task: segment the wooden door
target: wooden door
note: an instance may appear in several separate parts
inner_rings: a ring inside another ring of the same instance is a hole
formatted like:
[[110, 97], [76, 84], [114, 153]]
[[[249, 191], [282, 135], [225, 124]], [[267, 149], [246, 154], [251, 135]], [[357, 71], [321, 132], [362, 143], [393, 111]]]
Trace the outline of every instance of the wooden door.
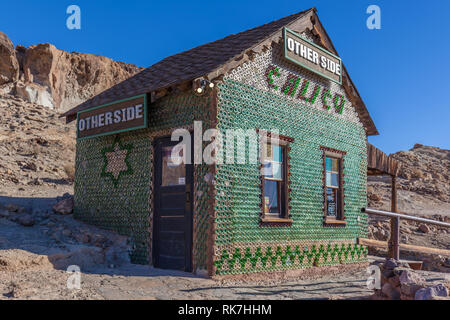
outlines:
[[172, 152], [174, 147], [179, 142], [172, 142], [169, 137], [162, 139], [158, 139], [155, 143], [155, 165], [154, 196], [153, 245], [153, 256], [154, 266], [158, 268], [182, 270], [190, 272], [192, 268], [192, 176], [192, 165], [183, 163], [178, 165], [174, 164], [176, 159], [184, 156], [181, 152], [176, 155]]

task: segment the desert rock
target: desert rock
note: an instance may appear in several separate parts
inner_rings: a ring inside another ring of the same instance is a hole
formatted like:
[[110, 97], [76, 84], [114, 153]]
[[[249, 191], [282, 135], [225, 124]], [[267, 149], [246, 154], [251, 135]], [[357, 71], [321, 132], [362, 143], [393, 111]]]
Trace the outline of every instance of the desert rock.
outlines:
[[71, 214], [73, 212], [74, 202], [73, 197], [69, 197], [60, 201], [56, 204], [53, 206], [53, 210], [57, 213], [65, 215], [67, 214]]
[[430, 227], [428, 227], [428, 226], [424, 224], [420, 224], [418, 229], [422, 232], [425, 233], [429, 233], [430, 231]]
[[19, 64], [17, 59], [15, 50], [13, 44], [7, 35], [1, 32], [0, 33], [0, 85], [7, 84], [5, 83], [13, 82], [17, 80], [19, 76]]
[[29, 227], [33, 226], [35, 224], [35, 220], [34, 219], [31, 215], [27, 214], [23, 214], [25, 215], [22, 215], [17, 218], [17, 222], [24, 226]]
[[8, 36], [0, 32], [0, 93], [12, 94], [26, 101], [64, 112], [141, 71], [137, 66], [115, 61], [106, 57], [92, 54], [86, 54], [61, 50], [48, 43], [33, 45], [27, 48], [19, 45], [15, 50]]
[[442, 284], [438, 284], [436, 285], [418, 290], [415, 294], [415, 300], [434, 300], [432, 299], [436, 297], [440, 297], [447, 298], [449, 295], [449, 290]]

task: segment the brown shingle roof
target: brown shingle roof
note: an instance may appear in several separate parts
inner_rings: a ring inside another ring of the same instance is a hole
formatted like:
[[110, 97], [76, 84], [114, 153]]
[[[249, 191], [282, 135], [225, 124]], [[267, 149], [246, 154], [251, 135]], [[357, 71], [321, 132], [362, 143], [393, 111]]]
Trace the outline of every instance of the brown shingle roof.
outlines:
[[309, 9], [243, 32], [231, 35], [224, 38], [168, 57], [128, 79], [110, 88], [61, 115], [68, 117], [69, 122], [77, 112], [96, 106], [133, 96], [146, 93], [167, 87], [186, 81], [192, 80], [209, 73], [223, 65], [249, 48], [259, 43], [291, 22], [299, 18], [313, 9]]
[[[306, 21], [313, 20], [320, 27], [324, 34], [322, 40], [326, 41], [325, 48], [338, 55], [331, 41], [322, 26], [316, 14], [316, 9], [312, 8], [248, 30], [235, 34], [226, 37], [168, 57], [128, 79], [106, 90], [63, 114], [69, 122], [75, 120], [77, 112], [93, 107], [130, 97], [159, 90], [199, 78], [205, 76], [212, 80], [241, 63], [240, 57], [251, 48], [259, 50], [273, 40], [278, 41], [278, 34], [284, 26], [295, 24], [300, 28], [306, 28]], [[378, 132], [365, 105], [344, 66], [343, 84], [365, 128], [367, 135], [377, 135]]]

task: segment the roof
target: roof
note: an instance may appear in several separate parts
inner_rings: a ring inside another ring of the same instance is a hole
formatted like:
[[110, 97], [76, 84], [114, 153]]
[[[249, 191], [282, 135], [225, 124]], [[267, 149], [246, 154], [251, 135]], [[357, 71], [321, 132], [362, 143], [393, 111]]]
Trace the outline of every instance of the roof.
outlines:
[[389, 156], [388, 156], [383, 152], [371, 144], [367, 142], [367, 157], [368, 175], [385, 175], [398, 176], [400, 168], [400, 163], [396, 160]]
[[[318, 18], [315, 13], [316, 9], [312, 8], [248, 30], [235, 34], [226, 37], [168, 57], [126, 80], [119, 83], [88, 100], [63, 114], [69, 122], [75, 120], [77, 112], [126, 98], [167, 88], [203, 77], [213, 80], [233, 68], [245, 62], [246, 54], [249, 50], [257, 52], [279, 38], [279, 34], [283, 27], [290, 26], [296, 23], [300, 28], [313, 27], [310, 22]], [[359, 107], [355, 106], [368, 135], [378, 134], [374, 124], [355, 87], [350, 93], [356, 93], [356, 98], [351, 103], [358, 103]], [[327, 35], [325, 34], [326, 39], [331, 45], [327, 49], [338, 55]], [[344, 76], [350, 79], [344, 67]], [[350, 81], [350, 87], [354, 84]]]

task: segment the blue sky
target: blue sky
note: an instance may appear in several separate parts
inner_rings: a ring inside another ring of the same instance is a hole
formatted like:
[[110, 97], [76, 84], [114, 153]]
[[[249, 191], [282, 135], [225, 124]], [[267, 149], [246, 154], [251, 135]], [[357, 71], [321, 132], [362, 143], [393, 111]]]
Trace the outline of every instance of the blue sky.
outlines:
[[[321, 0], [309, 1], [266, 0], [188, 1], [139, 1], [135, 0], [119, 1], [89, 0], [56, 1], [44, 0], [39, 1], [23, 0], [19, 1], [2, 1], [0, 13], [0, 31], [7, 33], [14, 44], [30, 45], [44, 42], [48, 42], [63, 50], [104, 55], [116, 60], [147, 67], [170, 55], [274, 20], [314, 6], [318, 9], [318, 14], [362, 97], [379, 131], [379, 135], [368, 140], [387, 153], [410, 149], [416, 142], [450, 149], [450, 38], [450, 0], [410, 1]], [[66, 25], [66, 8], [73, 3], [81, 7], [82, 30], [67, 30]], [[366, 26], [366, 9], [371, 3], [381, 7], [382, 30], [368, 30]]]

